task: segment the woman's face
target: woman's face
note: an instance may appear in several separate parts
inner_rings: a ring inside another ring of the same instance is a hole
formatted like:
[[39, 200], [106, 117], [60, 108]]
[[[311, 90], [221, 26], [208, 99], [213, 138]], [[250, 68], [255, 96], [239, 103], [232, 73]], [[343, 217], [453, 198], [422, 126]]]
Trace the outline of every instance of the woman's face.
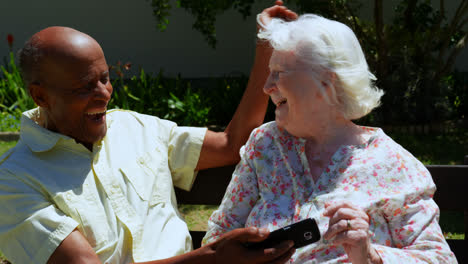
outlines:
[[269, 66], [270, 70], [270, 74], [264, 88], [264, 92], [269, 95], [272, 101], [276, 106], [275, 112], [277, 125], [285, 129], [290, 133], [296, 136], [300, 137], [309, 136], [311, 127], [317, 127], [321, 122], [325, 122], [331, 106], [324, 99], [319, 87], [316, 86], [322, 83], [319, 79], [315, 81], [302, 62], [298, 60], [292, 52], [282, 51], [274, 51], [271, 57]]

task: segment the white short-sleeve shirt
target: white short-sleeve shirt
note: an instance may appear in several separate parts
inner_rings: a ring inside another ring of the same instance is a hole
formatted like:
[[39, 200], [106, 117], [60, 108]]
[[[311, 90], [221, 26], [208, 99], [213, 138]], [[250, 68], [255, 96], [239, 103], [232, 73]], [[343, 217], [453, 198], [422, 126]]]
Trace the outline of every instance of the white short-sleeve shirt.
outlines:
[[117, 263], [140, 262], [171, 257], [191, 250], [191, 240], [186, 224], [178, 213], [173, 185], [189, 190], [195, 178], [194, 170], [197, 164], [206, 128], [179, 127], [173, 122], [129, 111], [112, 110], [107, 113], [107, 135], [94, 145], [92, 152], [71, 138], [48, 130], [40, 126], [33, 120], [39, 109], [34, 109], [24, 113], [22, 118], [20, 139], [15, 147], [0, 158], [0, 250], [12, 263], [45, 263], [60, 243], [76, 228], [84, 235], [103, 263]]

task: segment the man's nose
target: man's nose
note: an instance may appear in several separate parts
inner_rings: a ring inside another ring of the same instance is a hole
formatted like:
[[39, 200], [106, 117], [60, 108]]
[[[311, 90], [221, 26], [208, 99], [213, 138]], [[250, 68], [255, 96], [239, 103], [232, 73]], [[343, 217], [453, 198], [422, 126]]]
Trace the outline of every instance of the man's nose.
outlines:
[[112, 91], [112, 86], [109, 82], [105, 84], [100, 81], [99, 81], [95, 91], [95, 97], [102, 100], [109, 101], [111, 97]]
[[264, 93], [268, 95], [270, 95], [276, 88], [276, 83], [275, 79], [272, 75], [271, 73], [270, 73], [265, 84], [263, 88]]

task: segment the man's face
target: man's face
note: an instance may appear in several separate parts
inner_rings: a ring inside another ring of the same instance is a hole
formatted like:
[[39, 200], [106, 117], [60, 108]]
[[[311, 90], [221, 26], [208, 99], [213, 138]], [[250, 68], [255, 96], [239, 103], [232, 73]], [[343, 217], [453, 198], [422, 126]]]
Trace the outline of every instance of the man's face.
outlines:
[[111, 97], [113, 89], [109, 79], [109, 74], [108, 67], [103, 52], [97, 43], [94, 45], [81, 46], [78, 51], [73, 51], [73, 56], [64, 56], [52, 59], [46, 59], [45, 63], [41, 65], [42, 69], [41, 75], [42, 77], [41, 88], [45, 88], [46, 97], [47, 121], [47, 128], [51, 130], [74, 138], [77, 142], [82, 143], [90, 149], [92, 144], [102, 139], [105, 135], [107, 130], [106, 121], [106, 115], [107, 105]]

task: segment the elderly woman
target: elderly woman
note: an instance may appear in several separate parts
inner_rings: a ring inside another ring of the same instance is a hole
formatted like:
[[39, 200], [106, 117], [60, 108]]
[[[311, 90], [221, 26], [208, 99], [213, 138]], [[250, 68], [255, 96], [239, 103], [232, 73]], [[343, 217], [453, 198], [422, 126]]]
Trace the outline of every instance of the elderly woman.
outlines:
[[372, 84], [375, 78], [370, 72], [360, 45], [352, 30], [343, 24], [315, 15], [304, 15], [295, 21], [290, 22], [274, 19], [258, 34], [259, 38], [268, 41], [274, 49], [270, 62], [270, 75], [264, 90], [276, 106], [276, 120], [254, 130], [245, 146], [241, 150], [241, 160], [236, 169], [221, 205], [210, 218], [205, 243], [211, 242], [230, 230], [246, 226], [266, 227], [271, 231], [310, 217], [317, 221], [322, 236], [321, 240], [297, 250], [291, 259], [291, 263], [421, 263], [457, 263], [445, 240], [438, 224], [439, 213], [438, 208], [432, 198], [435, 186], [428, 171], [420, 162], [378, 128], [359, 126], [350, 121], [364, 116], [377, 106], [383, 93]]

